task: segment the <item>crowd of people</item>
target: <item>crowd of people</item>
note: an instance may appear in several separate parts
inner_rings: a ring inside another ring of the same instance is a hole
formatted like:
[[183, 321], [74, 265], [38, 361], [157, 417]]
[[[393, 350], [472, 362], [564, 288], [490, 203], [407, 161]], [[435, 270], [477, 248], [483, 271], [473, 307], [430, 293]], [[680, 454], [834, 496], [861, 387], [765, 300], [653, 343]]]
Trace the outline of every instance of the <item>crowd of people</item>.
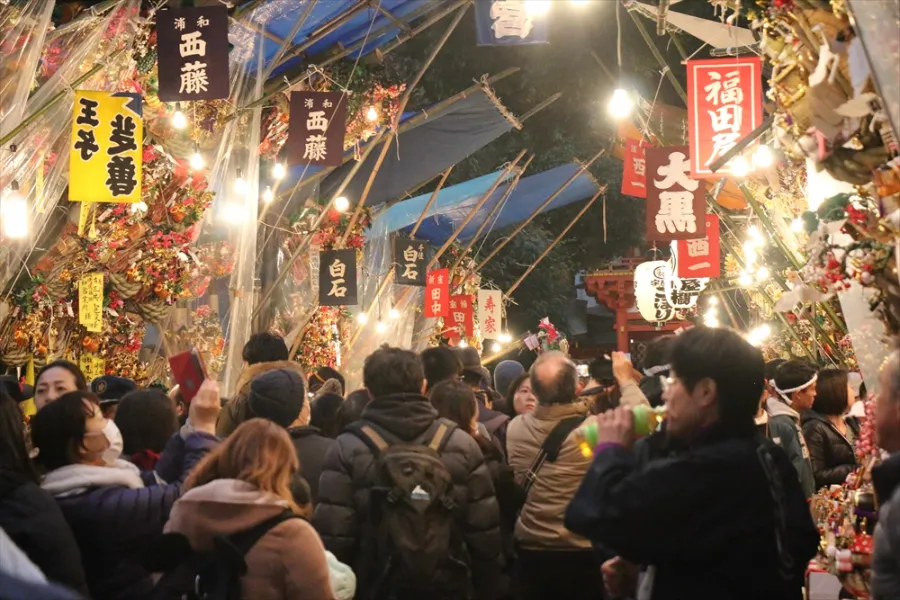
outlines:
[[[127, 600], [147, 599], [340, 600], [474, 599], [571, 600], [802, 599], [805, 572], [821, 541], [807, 502], [817, 488], [842, 483], [858, 466], [853, 447], [860, 423], [848, 413], [861, 396], [844, 370], [818, 368], [798, 360], [764, 362], [761, 352], [730, 329], [697, 327], [653, 341], [639, 371], [622, 352], [593, 362], [583, 378], [570, 358], [558, 352], [542, 352], [528, 370], [516, 361], [502, 361], [490, 373], [474, 348], [435, 347], [420, 353], [383, 345], [364, 361], [362, 389], [348, 390], [342, 373], [326, 366], [306, 374], [289, 356], [283, 338], [267, 333], [254, 334], [243, 350], [244, 367], [232, 398], [222, 399], [216, 382], [207, 379], [188, 403], [179, 390], [141, 389], [127, 379], [108, 375], [88, 383], [76, 365], [60, 360], [43, 366], [31, 391], [7, 379], [0, 390], [0, 598]], [[900, 357], [893, 353], [881, 370], [875, 413], [877, 441], [891, 455], [872, 474], [882, 513], [876, 533], [872, 584], [876, 600], [900, 599]], [[665, 407], [665, 419], [656, 431], [642, 438], [635, 434], [635, 407]], [[582, 427], [596, 426], [596, 446], [584, 453]], [[19, 406], [32, 392], [37, 412], [27, 423]]]

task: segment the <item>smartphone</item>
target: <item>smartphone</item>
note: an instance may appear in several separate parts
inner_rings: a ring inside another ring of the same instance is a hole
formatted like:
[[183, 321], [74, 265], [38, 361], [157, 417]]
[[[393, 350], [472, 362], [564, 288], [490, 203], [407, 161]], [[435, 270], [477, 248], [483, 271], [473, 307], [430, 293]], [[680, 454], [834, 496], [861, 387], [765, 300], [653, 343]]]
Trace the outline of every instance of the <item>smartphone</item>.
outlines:
[[579, 377], [585, 378], [590, 376], [589, 369], [588, 365], [584, 364], [577, 364], [576, 368], [578, 376]]
[[169, 357], [169, 363], [173, 376], [180, 389], [182, 397], [186, 405], [189, 405], [191, 401], [198, 391], [203, 382], [207, 377], [205, 366], [199, 353], [194, 349]]

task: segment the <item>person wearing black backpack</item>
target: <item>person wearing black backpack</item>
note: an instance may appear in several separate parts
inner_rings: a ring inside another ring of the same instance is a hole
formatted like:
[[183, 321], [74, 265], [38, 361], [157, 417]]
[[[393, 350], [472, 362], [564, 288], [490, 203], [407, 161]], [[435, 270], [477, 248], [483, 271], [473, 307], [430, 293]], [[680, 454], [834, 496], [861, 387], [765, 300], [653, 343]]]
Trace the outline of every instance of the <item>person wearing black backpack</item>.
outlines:
[[502, 595], [500, 514], [492, 482], [482, 454], [473, 437], [440, 417], [423, 393], [425, 382], [421, 359], [410, 351], [384, 346], [365, 359], [363, 372], [364, 384], [375, 398], [363, 411], [361, 420], [348, 426], [327, 454], [319, 485], [319, 501], [312, 521], [327, 547], [339, 560], [352, 566], [358, 578], [358, 600], [461, 600], [471, 598], [491, 600]]

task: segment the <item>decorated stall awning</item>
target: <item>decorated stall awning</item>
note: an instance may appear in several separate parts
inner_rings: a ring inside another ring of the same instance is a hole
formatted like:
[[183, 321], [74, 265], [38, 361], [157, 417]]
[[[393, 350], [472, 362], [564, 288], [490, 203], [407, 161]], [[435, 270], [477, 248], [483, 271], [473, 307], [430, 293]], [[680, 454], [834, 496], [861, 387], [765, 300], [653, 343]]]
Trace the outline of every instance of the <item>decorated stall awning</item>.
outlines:
[[[426, 118], [421, 124], [399, 135], [380, 168], [366, 202], [370, 206], [375, 206], [401, 198], [438, 174], [467, 157], [519, 124], [486, 87], [455, 103], [437, 116], [429, 117], [427, 109], [423, 113]], [[347, 187], [344, 194], [353, 204], [359, 198], [377, 161], [378, 152], [372, 152]], [[322, 197], [329, 197], [343, 181], [349, 171], [354, 168], [354, 163], [349, 162], [328, 175], [322, 183], [321, 191]]]
[[[419, 229], [416, 237], [438, 243], [445, 241], [465, 218], [480, 198], [500, 176], [497, 172], [442, 190]], [[486, 231], [499, 230], [524, 220], [571, 177], [580, 167], [574, 164], [566, 164], [547, 171], [521, 179]], [[431, 194], [426, 194], [400, 203], [387, 210], [382, 218], [388, 219], [388, 231], [410, 230]], [[544, 210], [552, 210], [590, 197], [598, 191], [597, 183], [587, 173], [582, 173]], [[504, 184], [497, 189], [458, 236], [463, 241], [472, 237], [497, 202], [501, 201], [509, 184]]]

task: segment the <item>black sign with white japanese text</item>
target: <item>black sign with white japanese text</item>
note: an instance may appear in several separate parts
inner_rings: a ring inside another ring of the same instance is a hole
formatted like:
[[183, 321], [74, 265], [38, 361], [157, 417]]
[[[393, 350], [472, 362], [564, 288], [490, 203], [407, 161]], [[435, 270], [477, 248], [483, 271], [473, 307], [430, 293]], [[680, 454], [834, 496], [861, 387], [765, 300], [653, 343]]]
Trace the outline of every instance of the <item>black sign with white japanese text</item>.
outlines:
[[229, 97], [229, 73], [228, 13], [225, 5], [212, 6], [162, 9], [158, 12], [157, 23], [159, 85], [158, 97], [165, 102], [221, 99]]
[[342, 92], [319, 92], [304, 91], [291, 92], [289, 126], [287, 145], [289, 165], [340, 166], [343, 161], [343, 149], [347, 117], [347, 100]]
[[393, 256], [395, 273], [395, 284], [402, 285], [424, 287], [426, 283], [426, 263], [425, 258], [427, 245], [425, 241], [398, 237], [394, 241], [394, 252]]
[[357, 249], [320, 251], [319, 280], [319, 305], [324, 306], [353, 306], [358, 304], [357, 275]]

